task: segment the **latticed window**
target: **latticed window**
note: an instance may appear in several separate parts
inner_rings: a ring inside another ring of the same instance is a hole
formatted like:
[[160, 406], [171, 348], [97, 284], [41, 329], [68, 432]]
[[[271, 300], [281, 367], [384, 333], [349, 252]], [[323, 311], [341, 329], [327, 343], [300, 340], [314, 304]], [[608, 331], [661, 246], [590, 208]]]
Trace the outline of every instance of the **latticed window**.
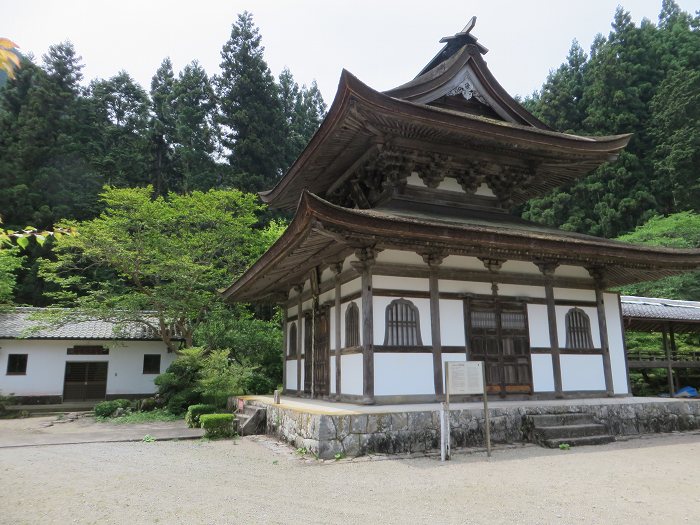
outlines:
[[289, 333], [288, 350], [288, 355], [295, 356], [297, 352], [297, 328], [296, 323], [292, 323]]
[[345, 347], [355, 347], [360, 346], [359, 319], [359, 309], [354, 302], [348, 305], [345, 317]]
[[393, 301], [387, 306], [386, 313], [386, 328], [384, 345], [391, 346], [422, 346], [420, 331], [419, 318], [419, 313], [417, 307], [410, 301], [403, 299], [398, 299]]
[[573, 349], [588, 349], [593, 348], [592, 337], [591, 333], [590, 320], [587, 314], [582, 310], [578, 308], [571, 308], [566, 316], [566, 347]]

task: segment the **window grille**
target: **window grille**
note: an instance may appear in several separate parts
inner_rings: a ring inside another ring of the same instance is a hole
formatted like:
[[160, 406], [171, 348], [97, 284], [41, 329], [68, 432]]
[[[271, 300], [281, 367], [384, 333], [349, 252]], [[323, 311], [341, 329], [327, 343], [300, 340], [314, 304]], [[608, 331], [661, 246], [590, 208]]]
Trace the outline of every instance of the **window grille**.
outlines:
[[387, 306], [386, 313], [386, 329], [384, 345], [391, 346], [422, 346], [419, 321], [419, 313], [417, 307], [410, 301], [403, 299], [398, 299], [393, 301]]
[[593, 348], [592, 337], [591, 333], [590, 320], [587, 314], [582, 310], [578, 308], [571, 308], [566, 316], [566, 347], [573, 349], [589, 349]]
[[353, 302], [348, 305], [345, 317], [345, 347], [355, 347], [360, 346], [359, 319], [359, 309], [356, 304]]

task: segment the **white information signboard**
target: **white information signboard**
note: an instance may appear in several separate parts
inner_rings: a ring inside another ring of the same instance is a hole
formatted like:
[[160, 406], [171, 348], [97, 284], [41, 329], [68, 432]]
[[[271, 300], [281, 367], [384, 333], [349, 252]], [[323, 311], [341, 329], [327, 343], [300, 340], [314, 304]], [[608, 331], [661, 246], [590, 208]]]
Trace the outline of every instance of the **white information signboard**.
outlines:
[[446, 385], [448, 389], [448, 394], [453, 395], [470, 395], [483, 394], [484, 390], [483, 379], [483, 362], [479, 361], [474, 361], [470, 362], [446, 362], [447, 370], [447, 374]]
[[441, 458], [443, 462], [451, 456], [450, 443], [450, 395], [483, 395], [485, 425], [485, 437], [487, 449], [487, 455], [491, 457], [490, 428], [490, 416], [488, 408], [487, 391], [485, 387], [485, 370], [483, 361], [468, 361], [464, 362], [446, 361], [445, 369], [446, 402], [441, 404], [440, 413], [441, 439]]

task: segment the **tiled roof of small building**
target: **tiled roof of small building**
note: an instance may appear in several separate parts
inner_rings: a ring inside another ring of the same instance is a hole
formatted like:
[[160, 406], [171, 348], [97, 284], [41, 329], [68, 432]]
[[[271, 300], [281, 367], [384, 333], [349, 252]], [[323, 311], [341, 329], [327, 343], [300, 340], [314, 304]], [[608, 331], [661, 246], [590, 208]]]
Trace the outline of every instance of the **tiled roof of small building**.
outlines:
[[73, 339], [96, 340], [160, 340], [160, 336], [143, 324], [131, 323], [125, 326], [118, 326], [114, 323], [100, 320], [89, 320], [77, 322], [69, 322], [61, 326], [43, 329], [36, 331], [30, 331], [34, 327], [40, 326], [46, 323], [31, 318], [37, 314], [47, 310], [42, 308], [20, 307], [4, 312], [0, 312], [0, 339], [13, 339], [17, 338], [38, 339]]
[[696, 321], [700, 322], [700, 302], [631, 296], [621, 296], [622, 315], [626, 318], [634, 318], [653, 319], [675, 321]]

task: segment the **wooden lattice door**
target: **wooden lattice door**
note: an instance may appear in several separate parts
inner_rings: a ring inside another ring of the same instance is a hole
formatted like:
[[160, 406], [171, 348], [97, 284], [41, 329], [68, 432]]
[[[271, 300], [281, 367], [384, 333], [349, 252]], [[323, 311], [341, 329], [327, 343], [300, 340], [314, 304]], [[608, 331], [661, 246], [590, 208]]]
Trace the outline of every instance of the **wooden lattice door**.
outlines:
[[330, 328], [328, 308], [322, 308], [318, 313], [316, 319], [314, 349], [314, 392], [315, 396], [327, 396], [329, 392], [329, 336]]
[[516, 393], [532, 393], [532, 380], [529, 343], [529, 335], [525, 305], [521, 303], [484, 302], [466, 301], [465, 308], [467, 329], [468, 353], [470, 360], [485, 362], [488, 392], [501, 394]]
[[106, 395], [108, 362], [66, 362], [65, 367], [63, 401], [79, 401], [104, 399]]

